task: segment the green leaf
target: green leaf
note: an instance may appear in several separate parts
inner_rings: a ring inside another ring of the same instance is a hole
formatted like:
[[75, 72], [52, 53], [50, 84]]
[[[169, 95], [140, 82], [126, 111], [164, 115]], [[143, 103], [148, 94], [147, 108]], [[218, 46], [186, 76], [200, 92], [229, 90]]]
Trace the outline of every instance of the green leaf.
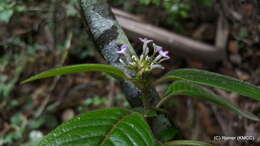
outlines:
[[23, 81], [22, 82], [22, 83], [26, 83], [32, 81], [44, 78], [46, 78], [60, 75], [73, 74], [83, 72], [104, 72], [109, 74], [117, 78], [125, 79], [127, 78], [125, 74], [119, 69], [115, 67], [109, 65], [99, 64], [82, 64], [78, 65], [75, 65], [60, 67], [41, 73], [31, 77], [30, 78]]
[[184, 81], [176, 81], [169, 86], [166, 92], [167, 94], [167, 96], [161, 100], [157, 106], [158, 107], [164, 103], [173, 96], [180, 95], [185, 95], [194, 97], [207, 100], [216, 104], [220, 105], [226, 109], [230, 111], [234, 112], [241, 116], [255, 121], [259, 121], [259, 118], [256, 116], [248, 112], [245, 112], [239, 109], [240, 108], [232, 104], [227, 100], [215, 94], [211, 91], [198, 85], [194, 84], [190, 82]]
[[255, 99], [260, 100], [260, 88], [246, 82], [241, 81], [234, 78], [229, 77], [219, 74], [201, 70], [195, 69], [177, 69], [179, 70], [172, 71], [168, 73], [163, 77], [156, 82], [159, 82], [171, 80], [184, 80], [193, 82], [204, 85], [220, 88], [228, 91], [235, 92], [242, 95], [250, 97]]
[[176, 140], [174, 141], [168, 142], [163, 145], [168, 146], [186, 146], [184, 145], [189, 146], [214, 146], [211, 144], [200, 141], [192, 140]]
[[67, 146], [71, 145], [84, 146], [155, 146], [155, 140], [150, 129], [148, 125], [144, 119], [141, 115], [135, 112], [130, 111], [126, 109], [116, 108], [110, 108], [108, 109], [98, 110], [86, 113], [74, 118], [71, 120], [61, 125], [49, 134], [40, 142], [39, 146]]
[[14, 12], [12, 9], [6, 9], [8, 10], [0, 11], [0, 22], [3, 22], [8, 23]]

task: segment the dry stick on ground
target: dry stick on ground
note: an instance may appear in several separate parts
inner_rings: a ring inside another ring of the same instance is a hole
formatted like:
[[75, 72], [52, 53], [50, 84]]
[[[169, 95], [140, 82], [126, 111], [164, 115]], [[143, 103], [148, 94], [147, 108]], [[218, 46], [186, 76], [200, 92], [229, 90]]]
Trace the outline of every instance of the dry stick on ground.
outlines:
[[140, 18], [130, 14], [124, 12], [117, 9], [113, 9], [113, 13], [116, 15], [116, 19], [118, 20], [120, 25], [129, 33], [129, 36], [134, 38], [144, 36], [157, 41], [162, 45], [174, 49], [174, 53], [178, 55], [179, 56], [186, 57], [190, 58], [190, 57], [201, 60], [209, 62], [214, 62], [219, 61], [225, 58], [225, 50], [194, 40], [188, 38], [174, 33], [150, 24], [144, 23]]
[[219, 18], [218, 19], [217, 31], [216, 35], [215, 46], [222, 51], [225, 52], [225, 49], [227, 45], [229, 33], [229, 25], [227, 21], [223, 15], [224, 14], [220, 14]]
[[[135, 54], [135, 52], [121, 28], [118, 23], [115, 19], [108, 4], [106, 0], [81, 0], [80, 4], [82, 11], [82, 17], [86, 23], [93, 36], [93, 40], [97, 46], [99, 50], [109, 64], [119, 68], [128, 74], [133, 75], [133, 73], [119, 62], [120, 55], [116, 53], [120, 46], [124, 44], [129, 46], [129, 50], [130, 54]], [[142, 104], [140, 98], [142, 94], [138, 88], [134, 84], [125, 81], [121, 81], [122, 88], [125, 95], [128, 101], [132, 107], [140, 107]], [[157, 129], [169, 129], [174, 127], [170, 122], [165, 115], [160, 115], [155, 118], [152, 123], [152, 127], [155, 135], [158, 136], [159, 134]], [[159, 96], [153, 87], [149, 92], [150, 96], [150, 104], [153, 105], [158, 102]], [[164, 123], [160, 123], [162, 120]]]

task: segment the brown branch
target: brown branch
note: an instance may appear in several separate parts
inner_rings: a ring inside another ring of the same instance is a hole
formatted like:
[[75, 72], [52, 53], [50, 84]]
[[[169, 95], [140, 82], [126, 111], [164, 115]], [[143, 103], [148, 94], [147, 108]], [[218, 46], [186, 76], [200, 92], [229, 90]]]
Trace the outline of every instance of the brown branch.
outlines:
[[115, 9], [113, 9], [113, 11], [116, 15], [116, 19], [118, 20], [120, 25], [129, 33], [129, 36], [134, 38], [144, 36], [157, 41], [161, 44], [167, 47], [172, 48], [174, 49], [174, 53], [180, 56], [187, 57], [189, 57], [206, 61], [211, 62], [215, 62], [221, 60], [226, 57], [225, 56], [225, 50], [216, 48], [216, 47], [207, 44], [194, 40], [188, 38], [158, 27], [153, 25], [142, 22], [140, 18], [133, 16], [135, 15], [128, 14], [119, 10]]

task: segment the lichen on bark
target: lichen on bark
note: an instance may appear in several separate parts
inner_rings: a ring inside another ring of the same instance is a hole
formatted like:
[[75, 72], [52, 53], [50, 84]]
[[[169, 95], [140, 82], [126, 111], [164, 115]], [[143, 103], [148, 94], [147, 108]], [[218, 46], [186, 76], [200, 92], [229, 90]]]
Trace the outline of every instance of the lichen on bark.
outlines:
[[[99, 50], [105, 59], [109, 64], [119, 68], [129, 75], [133, 75], [133, 72], [122, 65], [119, 61], [121, 56], [118, 54], [116, 52], [122, 44], [128, 45], [131, 55], [136, 55], [136, 54], [130, 43], [118, 23], [114, 18], [109, 6], [105, 0], [81, 0], [81, 7], [83, 15], [85, 18], [86, 23], [90, 29], [92, 35], [96, 45], [97, 45]], [[139, 97], [141, 94], [140, 90], [138, 90], [136, 86], [129, 82], [121, 81], [124, 92], [131, 106], [136, 107], [142, 105]]]

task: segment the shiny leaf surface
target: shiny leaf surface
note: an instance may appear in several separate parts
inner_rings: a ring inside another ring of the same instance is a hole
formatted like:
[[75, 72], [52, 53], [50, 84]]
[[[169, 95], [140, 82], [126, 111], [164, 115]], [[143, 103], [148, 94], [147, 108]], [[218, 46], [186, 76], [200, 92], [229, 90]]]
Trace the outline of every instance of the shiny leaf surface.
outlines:
[[141, 115], [135, 112], [130, 111], [126, 109], [116, 108], [110, 108], [108, 109], [98, 110], [86, 113], [79, 116], [61, 125], [49, 134], [40, 142], [39, 146], [75, 146], [137, 146], [151, 146], [155, 145], [155, 141], [152, 135], [152, 133], [148, 125], [144, 119]]
[[230, 111], [234, 112], [241, 116], [252, 120], [259, 121], [259, 118], [256, 116], [248, 112], [245, 112], [239, 109], [240, 108], [232, 104], [227, 100], [217, 95], [211, 91], [198, 85], [194, 84], [190, 82], [184, 81], [176, 81], [169, 86], [166, 92], [167, 94], [167, 96], [161, 100], [158, 106], [159, 106], [172, 97], [178, 95], [184, 95], [191, 96], [197, 98], [204, 99], [219, 105]]
[[104, 72], [109, 74], [116, 78], [127, 78], [125, 74], [119, 69], [115, 67], [109, 65], [99, 64], [81, 64], [79, 65], [75, 65], [60, 67], [44, 72], [41, 73], [31, 77], [30, 78], [23, 81], [22, 83], [26, 83], [32, 81], [40, 79], [45, 78], [62, 75], [79, 73], [82, 72]]
[[189, 81], [200, 84], [219, 88], [229, 91], [238, 93], [239, 94], [250, 97], [255, 99], [260, 100], [260, 88], [246, 82], [243, 82], [234, 78], [229, 77], [219, 74], [201, 70], [195, 69], [177, 69], [179, 70], [175, 70], [168, 73], [157, 82], [159, 82], [173, 80], [184, 80]]

